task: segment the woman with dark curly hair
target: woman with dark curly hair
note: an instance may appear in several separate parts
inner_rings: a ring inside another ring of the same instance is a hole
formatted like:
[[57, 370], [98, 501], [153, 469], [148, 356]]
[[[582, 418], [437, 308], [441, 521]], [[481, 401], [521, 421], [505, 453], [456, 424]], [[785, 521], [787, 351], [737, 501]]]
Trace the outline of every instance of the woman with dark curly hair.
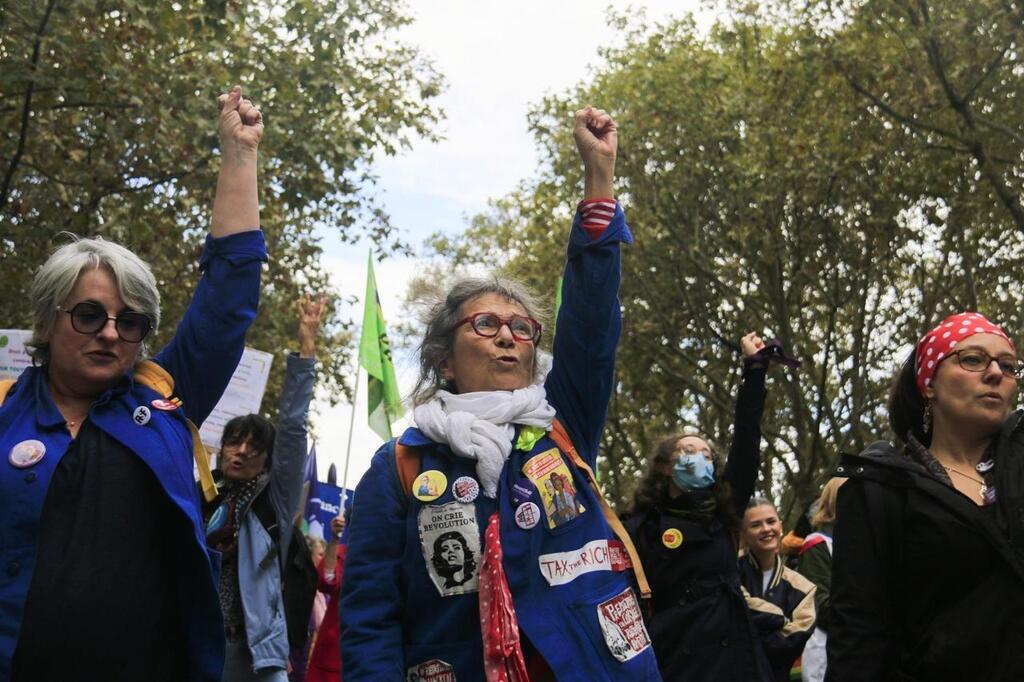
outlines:
[[652, 591], [650, 634], [662, 676], [667, 680], [703, 680], [747, 682], [773, 679], [748, 611], [740, 583], [736, 557], [738, 521], [754, 491], [759, 459], [760, 422], [765, 400], [766, 359], [760, 352], [766, 345], [752, 332], [740, 340], [744, 359], [743, 381], [737, 401], [734, 437], [727, 461], [723, 461], [706, 438], [695, 434], [678, 434], [661, 441], [639, 486], [625, 524], [638, 548]]
[[443, 587], [448, 588], [458, 587], [472, 580], [475, 574], [476, 565], [473, 552], [462, 534], [456, 531], [449, 531], [438, 536], [433, 545], [433, 551], [432, 562], [439, 575], [443, 577], [445, 581]]

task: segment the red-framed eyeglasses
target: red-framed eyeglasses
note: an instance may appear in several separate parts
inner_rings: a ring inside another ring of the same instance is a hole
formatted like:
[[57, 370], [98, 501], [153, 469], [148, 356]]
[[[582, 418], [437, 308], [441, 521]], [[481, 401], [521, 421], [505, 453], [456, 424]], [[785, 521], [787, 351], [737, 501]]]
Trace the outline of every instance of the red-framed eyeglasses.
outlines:
[[472, 329], [477, 335], [487, 338], [493, 338], [498, 334], [502, 326], [507, 325], [514, 339], [519, 341], [539, 343], [542, 332], [542, 325], [536, 320], [529, 316], [515, 315], [505, 318], [491, 312], [480, 312], [458, 321], [452, 328], [453, 330], [465, 324], [469, 323]]

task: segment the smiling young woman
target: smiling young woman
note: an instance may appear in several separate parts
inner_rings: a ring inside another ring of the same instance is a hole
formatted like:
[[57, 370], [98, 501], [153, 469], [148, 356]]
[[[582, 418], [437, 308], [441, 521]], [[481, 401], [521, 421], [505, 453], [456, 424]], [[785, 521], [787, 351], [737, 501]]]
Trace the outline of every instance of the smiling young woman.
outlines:
[[845, 455], [836, 473], [850, 478], [839, 492], [835, 532], [827, 680], [1017, 680], [1024, 665], [1024, 631], [1019, 622], [1024, 603], [1024, 519], [1019, 512], [1024, 502], [1024, 434], [1020, 411], [1013, 412], [1022, 368], [1014, 345], [1003, 329], [976, 313], [962, 313], [945, 319], [919, 341], [895, 378], [888, 406], [890, 422], [903, 447], [884, 442], [875, 443], [859, 456]]

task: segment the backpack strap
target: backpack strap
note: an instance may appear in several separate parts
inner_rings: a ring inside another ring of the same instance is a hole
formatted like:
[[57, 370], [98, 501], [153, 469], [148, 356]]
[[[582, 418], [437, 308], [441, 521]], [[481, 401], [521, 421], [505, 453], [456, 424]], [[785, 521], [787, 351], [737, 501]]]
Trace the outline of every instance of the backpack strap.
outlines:
[[2, 405], [8, 394], [13, 386], [16, 382], [16, 379], [5, 379], [0, 381], [0, 405]]
[[396, 481], [404, 498], [412, 497], [412, 486], [421, 466], [421, 457], [418, 449], [401, 444], [396, 436], [389, 442], [388, 447], [393, 455], [392, 459], [395, 467]]
[[630, 536], [616, 514], [607, 501], [597, 481], [592, 469], [579, 454], [574, 446], [568, 433], [563, 424], [556, 418], [552, 420], [551, 438], [562, 451], [568, 455], [578, 469], [582, 471], [600, 503], [603, 515], [618, 539], [622, 542], [633, 565], [634, 572], [641, 595], [643, 599], [649, 600], [651, 596], [651, 590], [638, 554]]
[[[217, 496], [217, 489], [213, 478], [209, 460], [209, 454], [202, 442], [198, 428], [192, 421], [186, 418], [186, 423], [192, 438], [193, 456], [199, 475], [200, 486], [206, 503], [213, 502]], [[135, 364], [134, 371], [135, 379], [159, 394], [165, 399], [175, 396], [174, 391], [174, 378], [162, 367], [151, 360], [143, 360]]]

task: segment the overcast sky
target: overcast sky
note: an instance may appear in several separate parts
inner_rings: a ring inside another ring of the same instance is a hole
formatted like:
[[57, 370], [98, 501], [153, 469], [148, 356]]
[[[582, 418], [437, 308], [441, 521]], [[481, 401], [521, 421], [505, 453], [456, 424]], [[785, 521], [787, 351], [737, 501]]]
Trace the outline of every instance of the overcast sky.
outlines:
[[[696, 7], [698, 0], [594, 3], [577, 0], [521, 0], [513, 4], [488, 0], [424, 0], [408, 3], [415, 22], [402, 32], [402, 40], [420, 47], [446, 79], [447, 89], [437, 102], [448, 114], [440, 130], [445, 139], [438, 143], [416, 143], [410, 152], [378, 162], [380, 199], [407, 241], [419, 246], [433, 232], [456, 233], [464, 227], [465, 219], [486, 209], [488, 199], [508, 194], [520, 179], [530, 177], [540, 162], [527, 128], [526, 113], [544, 95], [565, 91], [588, 76], [588, 67], [598, 63], [598, 47], [620, 43], [605, 21], [607, 5], [619, 10], [644, 8], [649, 19], [658, 21]], [[337, 464], [340, 485], [352, 406], [329, 407], [319, 400], [315, 424], [321, 480], [332, 460]], [[325, 264], [342, 294], [362, 296], [365, 286], [368, 244], [343, 246], [325, 241]], [[389, 322], [399, 318], [405, 286], [416, 267], [415, 259], [387, 259], [375, 267], [384, 313]], [[349, 488], [356, 485], [381, 441], [367, 426], [364, 372], [357, 404], [348, 477]], [[405, 395], [415, 381], [415, 359], [398, 353], [395, 366]], [[351, 317], [361, 321], [361, 300]], [[615, 102], [594, 103], [614, 112]], [[397, 435], [408, 423], [407, 419], [394, 427]]]

